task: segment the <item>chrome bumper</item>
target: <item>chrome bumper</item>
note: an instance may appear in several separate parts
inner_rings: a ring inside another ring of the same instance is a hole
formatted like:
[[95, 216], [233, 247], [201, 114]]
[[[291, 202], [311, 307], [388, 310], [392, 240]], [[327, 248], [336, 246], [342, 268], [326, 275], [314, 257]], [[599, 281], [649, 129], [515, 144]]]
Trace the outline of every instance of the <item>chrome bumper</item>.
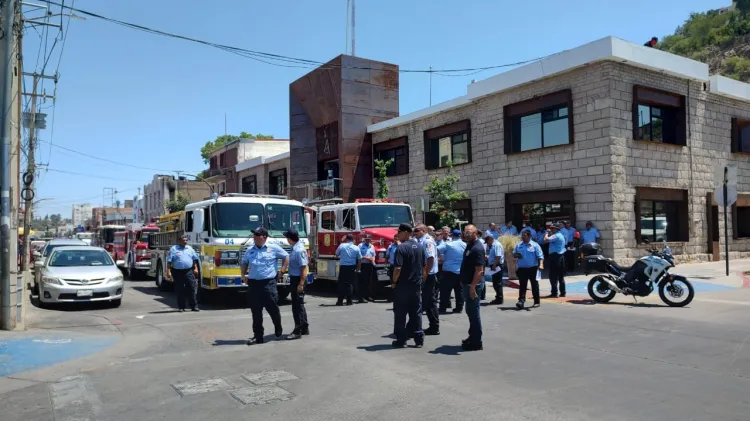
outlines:
[[43, 303], [82, 302], [109, 301], [122, 298], [124, 285], [122, 281], [117, 282], [88, 286], [77, 286], [61, 285], [44, 283], [40, 284], [39, 298]]

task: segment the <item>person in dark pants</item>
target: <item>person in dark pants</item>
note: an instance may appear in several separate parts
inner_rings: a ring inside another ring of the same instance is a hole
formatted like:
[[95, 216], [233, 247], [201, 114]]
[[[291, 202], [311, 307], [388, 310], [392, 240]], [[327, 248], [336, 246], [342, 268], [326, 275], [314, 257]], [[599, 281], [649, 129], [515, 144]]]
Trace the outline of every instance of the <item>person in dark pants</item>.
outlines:
[[514, 249], [513, 256], [517, 261], [517, 274], [519, 281], [519, 299], [516, 306], [519, 310], [524, 308], [528, 283], [531, 282], [532, 294], [534, 302], [533, 307], [540, 307], [540, 302], [539, 283], [537, 277], [537, 272], [544, 269], [544, 256], [541, 248], [537, 242], [531, 240], [531, 232], [522, 232], [522, 241], [517, 244]]
[[374, 301], [371, 296], [370, 290], [372, 277], [374, 272], [376, 251], [374, 247], [371, 243], [371, 237], [366, 235], [363, 242], [359, 246], [360, 252], [362, 256], [361, 261], [361, 266], [357, 284], [358, 303], [362, 304], [370, 301]]
[[466, 351], [475, 351], [483, 349], [482, 338], [482, 329], [480, 311], [480, 299], [484, 284], [483, 280], [485, 263], [485, 249], [477, 237], [477, 228], [473, 225], [467, 225], [464, 229], [464, 240], [467, 245], [460, 271], [460, 278], [463, 289], [467, 316], [469, 319], [469, 337], [462, 342], [462, 348]]
[[441, 314], [447, 313], [447, 309], [451, 307], [451, 290], [455, 295], [456, 305], [452, 312], [457, 313], [462, 313], [464, 304], [463, 295], [460, 280], [460, 270], [464, 252], [466, 248], [466, 243], [461, 240], [461, 233], [458, 229], [454, 229], [451, 234], [452, 240], [444, 243], [438, 246], [438, 251], [443, 258], [443, 269], [440, 284], [441, 289], [439, 310]]
[[[502, 268], [504, 261], [504, 253], [502, 249], [502, 245], [489, 234], [485, 239], [488, 251], [487, 256], [487, 265], [491, 270], [499, 270], [492, 275], [492, 282], [493, 288], [496, 294], [496, 298], [489, 304], [502, 305], [504, 301], [503, 280]], [[530, 231], [521, 231], [525, 233]]]
[[[267, 242], [268, 231], [262, 226], [252, 230], [254, 245], [245, 252], [241, 264], [242, 283], [247, 284], [253, 324], [253, 337], [248, 339], [247, 345], [260, 344], [264, 343], [263, 312], [264, 307], [269, 314], [274, 325], [276, 338], [280, 338], [283, 333], [280, 311], [278, 305], [278, 295], [277, 284], [289, 263], [289, 254], [279, 246]], [[278, 259], [283, 259], [280, 272], [277, 269], [277, 263]]]
[[167, 269], [169, 275], [174, 281], [177, 298], [178, 311], [182, 313], [185, 309], [185, 301], [187, 300], [192, 311], [199, 311], [197, 304], [197, 279], [199, 272], [199, 257], [192, 247], [187, 245], [188, 235], [184, 235], [178, 239], [178, 244], [171, 247], [168, 254], [167, 261]]
[[[388, 269], [388, 276], [393, 284], [393, 272], [395, 260], [395, 253], [400, 243], [397, 235], [393, 237], [393, 242], [389, 246], [386, 251], [386, 255], [389, 264]], [[393, 298], [393, 290], [391, 289], [388, 293], [387, 302], [392, 302]]]
[[[398, 229], [398, 236], [401, 243], [395, 253], [394, 266], [394, 274], [392, 286], [394, 293], [394, 331], [396, 338], [392, 343], [393, 348], [403, 348], [412, 332], [416, 347], [421, 348], [424, 343], [424, 333], [422, 329], [422, 279], [425, 263], [424, 248], [412, 236], [412, 227], [408, 224], [401, 224]], [[410, 319], [407, 324], [407, 314]]]
[[559, 224], [553, 224], [545, 236], [544, 240], [549, 246], [549, 276], [551, 287], [551, 293], [549, 298], [558, 298], [558, 285], [559, 287], [559, 297], [566, 297], [566, 287], [564, 278], [565, 268], [565, 263], [566, 241], [563, 235], [560, 231], [561, 228]]
[[579, 236], [577, 231], [575, 227], [573, 227], [570, 221], [564, 221], [564, 227], [560, 231], [565, 238], [566, 243], [565, 260], [565, 272], [569, 274], [575, 270], [576, 242], [576, 237]]
[[429, 323], [429, 327], [424, 331], [425, 335], [440, 335], [439, 325], [438, 296], [437, 287], [438, 259], [437, 248], [434, 239], [427, 233], [428, 229], [425, 225], [421, 224], [415, 227], [414, 232], [414, 236], [423, 248], [425, 259], [425, 265], [423, 269], [422, 302], [423, 308], [426, 313]]
[[295, 339], [299, 339], [304, 335], [309, 335], [309, 327], [307, 315], [304, 303], [305, 289], [308, 272], [308, 256], [307, 251], [304, 246], [299, 240], [299, 233], [293, 228], [283, 233], [292, 248], [289, 258], [289, 268], [290, 284], [292, 300], [292, 311], [295, 327], [292, 333], [286, 338], [291, 340]]
[[335, 255], [339, 258], [338, 295], [337, 306], [342, 306], [344, 302], [344, 298], [346, 298], [346, 305], [352, 305], [352, 289], [357, 279], [357, 275], [360, 271], [362, 256], [360, 248], [353, 244], [353, 234], [346, 234], [336, 251]]

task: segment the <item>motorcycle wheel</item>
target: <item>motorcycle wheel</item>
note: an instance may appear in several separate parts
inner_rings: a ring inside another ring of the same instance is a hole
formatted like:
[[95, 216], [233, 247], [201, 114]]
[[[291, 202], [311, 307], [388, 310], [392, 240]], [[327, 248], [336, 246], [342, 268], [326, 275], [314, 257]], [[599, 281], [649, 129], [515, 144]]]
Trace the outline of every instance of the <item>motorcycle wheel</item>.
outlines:
[[[678, 279], [677, 280], [661, 282], [659, 286], [659, 295], [664, 303], [671, 307], [683, 307], [689, 304], [694, 299], [694, 289], [692, 285], [688, 280]], [[673, 301], [673, 299], [677, 299], [685, 297], [686, 293], [687, 295], [683, 301]]]
[[595, 302], [600, 303], [606, 303], [612, 300], [616, 294], [616, 291], [612, 290], [609, 285], [602, 276], [596, 276], [590, 280], [588, 284], [588, 292], [590, 296]]

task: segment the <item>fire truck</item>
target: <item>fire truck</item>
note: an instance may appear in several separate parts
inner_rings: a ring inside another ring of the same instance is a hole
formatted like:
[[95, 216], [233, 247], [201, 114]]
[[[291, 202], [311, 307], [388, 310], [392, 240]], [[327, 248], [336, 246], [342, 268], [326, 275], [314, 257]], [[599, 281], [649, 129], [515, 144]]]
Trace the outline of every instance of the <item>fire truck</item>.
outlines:
[[148, 248], [148, 239], [151, 234], [160, 232], [156, 224], [151, 224], [145, 225], [137, 223], [127, 225], [124, 231], [115, 233], [115, 242], [114, 247], [115, 261], [118, 267], [126, 273], [129, 279], [133, 280], [145, 275], [150, 268], [151, 264], [151, 258]]
[[126, 226], [116, 225], [104, 225], [98, 228], [96, 237], [94, 238], [93, 245], [100, 247], [107, 249], [106, 250], [114, 260], [115, 238], [115, 233], [124, 231]]
[[339, 260], [335, 257], [335, 253], [343, 237], [347, 234], [353, 234], [355, 243], [359, 244], [366, 236], [370, 236], [376, 251], [376, 256], [374, 276], [384, 287], [389, 285], [390, 280], [387, 273], [387, 263], [386, 251], [397, 232], [398, 226], [402, 223], [413, 224], [413, 216], [411, 208], [408, 204], [395, 202], [389, 199], [358, 199], [351, 203], [325, 204], [310, 207], [315, 211], [315, 221], [312, 238], [314, 242], [311, 257], [316, 279], [338, 280]]

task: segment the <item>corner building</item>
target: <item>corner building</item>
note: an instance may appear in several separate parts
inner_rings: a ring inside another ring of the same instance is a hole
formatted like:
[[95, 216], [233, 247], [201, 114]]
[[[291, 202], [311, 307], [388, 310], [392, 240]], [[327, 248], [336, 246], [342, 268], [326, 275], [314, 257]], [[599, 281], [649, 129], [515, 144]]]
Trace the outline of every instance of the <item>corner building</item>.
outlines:
[[429, 207], [423, 187], [436, 175], [442, 175], [449, 160], [461, 178], [459, 187], [471, 197], [457, 206], [461, 215], [484, 229], [491, 222], [502, 223], [511, 219], [518, 227], [523, 222], [541, 223], [569, 218], [580, 231], [590, 219], [601, 232], [604, 253], [626, 264], [645, 254], [650, 242], [666, 240], [679, 260], [717, 260], [724, 251], [723, 211], [713, 199], [715, 168], [729, 163], [738, 167], [738, 200], [729, 213], [730, 258], [750, 257], [750, 85], [716, 75], [711, 77], [706, 64], [614, 38], [610, 36], [469, 85], [466, 95], [426, 109], [368, 126], [375, 156], [396, 157], [389, 181], [392, 198], [414, 204], [417, 209]]

